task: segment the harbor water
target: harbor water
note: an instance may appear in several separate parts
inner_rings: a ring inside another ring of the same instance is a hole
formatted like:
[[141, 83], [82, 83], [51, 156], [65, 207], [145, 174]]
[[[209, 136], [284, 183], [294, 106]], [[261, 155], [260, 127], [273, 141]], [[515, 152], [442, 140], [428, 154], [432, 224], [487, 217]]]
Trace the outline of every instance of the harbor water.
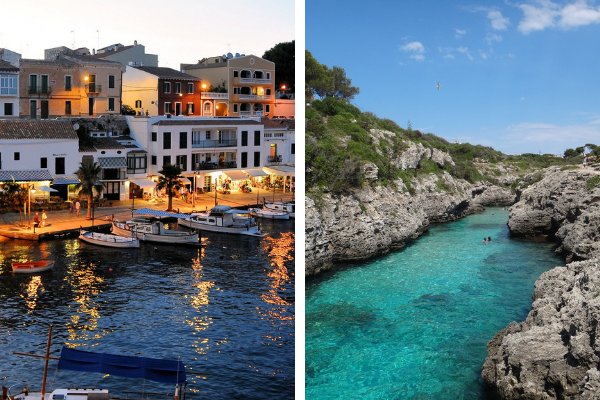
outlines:
[[[486, 344], [496, 333], [511, 322], [524, 320], [530, 309], [535, 280], [545, 271], [565, 263], [553, 252], [554, 246], [549, 243], [536, 243], [523, 239], [510, 238], [507, 226], [508, 211], [498, 208], [491, 208], [482, 213], [466, 217], [460, 221], [432, 226], [429, 232], [402, 250], [365, 262], [351, 264], [324, 274], [306, 283], [306, 353], [305, 382], [307, 399], [359, 398], [364, 399], [484, 399], [491, 398], [479, 373], [487, 354]], [[484, 243], [483, 237], [491, 237], [492, 242]]]
[[[234, 399], [294, 398], [295, 293], [294, 288], [294, 220], [286, 221], [261, 221], [262, 229], [270, 234], [264, 238], [202, 232], [203, 246], [193, 247], [141, 243], [140, 249], [111, 249], [80, 242], [76, 237], [40, 242], [0, 239], [0, 382], [16, 394], [26, 385], [32, 390], [41, 390], [44, 366], [44, 359], [17, 355], [13, 351], [45, 355], [49, 324], [53, 327], [51, 355], [57, 357], [64, 346], [86, 351], [181, 360], [185, 363], [188, 383], [185, 399]], [[168, 398], [147, 393], [174, 393], [174, 388], [152, 382], [68, 371], [56, 370], [57, 361], [50, 360], [46, 393], [56, 388], [91, 387], [109, 389], [112, 394], [132, 398]], [[29, 275], [12, 274], [11, 262], [52, 259], [57, 261], [52, 271]], [[146, 394], [122, 394], [126, 391], [144, 391]]]

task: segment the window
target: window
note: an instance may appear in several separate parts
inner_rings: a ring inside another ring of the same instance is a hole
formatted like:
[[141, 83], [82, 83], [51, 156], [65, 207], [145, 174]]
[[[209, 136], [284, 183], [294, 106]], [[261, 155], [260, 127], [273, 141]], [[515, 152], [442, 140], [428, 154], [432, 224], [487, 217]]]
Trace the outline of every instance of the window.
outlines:
[[142, 101], [140, 100], [136, 100], [135, 103], [135, 108], [141, 108], [142, 106]]
[[233, 104], [233, 113], [238, 113], [238, 104]]
[[29, 78], [29, 94], [36, 94], [37, 92], [37, 75], [30, 75]]
[[189, 94], [193, 94], [194, 92], [194, 84], [192, 83], [187, 83], [187, 93]]
[[271, 94], [271, 89], [269, 88], [268, 87], [265, 91], [265, 95], [268, 96], [272, 95]]
[[176, 165], [177, 165], [183, 170], [181, 171], [186, 171], [187, 169], [187, 155], [179, 155], [177, 156], [176, 157]]
[[17, 79], [17, 75], [0, 75], [0, 95], [18, 95]]
[[72, 111], [71, 112], [72, 108], [71, 101], [65, 101], [65, 113], [66, 115], [70, 115]]
[[240, 94], [240, 88], [238, 87], [234, 87], [233, 90], [234, 91], [233, 94]]
[[65, 174], [65, 158], [63, 157], [57, 157], [55, 160], [55, 172], [57, 175], [60, 174]]
[[171, 83], [169, 82], [163, 82], [163, 92], [166, 93], [170, 93], [171, 91]]
[[5, 103], [4, 106], [4, 116], [12, 116], [13, 114], [13, 103]]
[[188, 115], [192, 115], [196, 112], [195, 111], [194, 103], [187, 103], [187, 111]]
[[15, 161], [19, 161], [20, 159], [20, 152], [14, 152], [14, 159]]
[[45, 157], [41, 157], [40, 160], [40, 168], [45, 169], [47, 168], [47, 158]]
[[157, 156], [153, 155], [151, 157], [151, 165], [157, 165]]
[[187, 132], [180, 132], [180, 149], [184, 149], [187, 148]]
[[211, 138], [211, 132], [212, 131], [208, 130], [206, 132], [206, 140], [210, 140]]
[[72, 76], [65, 76], [65, 91], [71, 91], [72, 89]]
[[239, 76], [239, 71], [233, 71], [233, 77], [236, 78]]
[[163, 168], [166, 165], [170, 165], [171, 163], [171, 156], [163, 156]]
[[271, 78], [271, 74], [270, 72], [266, 72], [266, 79], [270, 80]]
[[254, 145], [256, 146], [260, 146], [260, 138], [261, 132], [259, 131], [254, 131]]
[[152, 132], [151, 135], [151, 141], [153, 142], [157, 142], [157, 132]]
[[291, 143], [291, 154], [295, 154], [295, 143]]
[[113, 75], [109, 75], [108, 78], [108, 82], [109, 88], [114, 89], [115, 87], [115, 76]]
[[201, 143], [201, 132], [199, 131], [192, 131], [192, 147], [194, 147], [194, 145], [197, 145]]
[[241, 155], [241, 168], [247, 168], [247, 159], [248, 153], [246, 152], [242, 152]]
[[163, 135], [163, 149], [171, 149], [171, 132], [164, 132]]
[[254, 155], [254, 167], [259, 167], [260, 165], [260, 152], [255, 152]]
[[47, 75], [41, 75], [41, 92], [44, 94], [48, 94], [50, 93], [49, 82], [49, 76]]
[[165, 102], [164, 105], [164, 110], [165, 108], [164, 112], [167, 114], [167, 113], [171, 113], [172, 112], [171, 107], [171, 103], [169, 102]]
[[211, 109], [211, 103], [205, 103], [204, 106], [204, 114], [206, 115], [210, 113]]
[[248, 131], [242, 131], [241, 134], [241, 146], [248, 146]]
[[113, 112], [115, 111], [115, 98], [108, 98], [108, 111]]
[[180, 82], [176, 82], [175, 84], [174, 82], [174, 92], [177, 94], [181, 93], [181, 84]]
[[265, 106], [265, 113], [269, 114], [270, 112], [270, 105], [268, 104], [266, 105]]

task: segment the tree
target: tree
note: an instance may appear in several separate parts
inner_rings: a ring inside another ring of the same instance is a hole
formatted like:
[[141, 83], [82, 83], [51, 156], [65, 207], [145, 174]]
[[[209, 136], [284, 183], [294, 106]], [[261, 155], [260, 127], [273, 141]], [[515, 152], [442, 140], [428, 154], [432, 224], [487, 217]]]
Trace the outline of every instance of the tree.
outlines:
[[280, 88], [284, 83], [292, 94], [295, 90], [295, 42], [294, 40], [290, 42], [284, 42], [276, 44], [274, 47], [266, 51], [262, 57], [264, 59], [271, 61], [275, 63], [275, 87]]
[[103, 191], [104, 187], [102, 183], [98, 180], [101, 172], [101, 167], [99, 163], [93, 162], [88, 162], [86, 163], [80, 163], [79, 169], [75, 172], [80, 183], [75, 185], [75, 190], [79, 191], [79, 194], [87, 195], [88, 202], [87, 219], [91, 219], [91, 211], [93, 204], [93, 199], [94, 191], [99, 194]]
[[167, 211], [172, 211], [172, 205], [173, 189], [178, 190], [183, 186], [183, 182], [180, 180], [184, 178], [181, 174], [182, 170], [179, 166], [170, 164], [165, 164], [162, 169], [158, 173], [162, 175], [159, 176], [157, 186], [156, 186], [158, 190], [166, 189], [168, 196], [168, 207]]
[[330, 71], [329, 73], [334, 83], [332, 92], [327, 93], [328, 96], [332, 96], [341, 99], [348, 100], [353, 99], [355, 95], [359, 93], [359, 88], [351, 86], [351, 79], [347, 77], [344, 69], [335, 65]]
[[566, 158], [570, 158], [575, 157], [580, 155], [582, 153], [578, 153], [575, 149], [567, 149], [566, 151], [565, 149], [564, 156]]
[[21, 209], [26, 203], [28, 194], [27, 189], [22, 185], [18, 183], [14, 182], [7, 182], [2, 185], [2, 196], [3, 200], [7, 205], [10, 204], [17, 205], [19, 210], [20, 216], [20, 220], [21, 226], [23, 223], [23, 213]]
[[305, 59], [305, 75], [306, 93], [307, 99], [312, 99], [314, 94], [322, 98], [329, 97], [334, 97], [346, 101], [353, 99], [359, 92], [359, 88], [351, 86], [351, 79], [347, 77], [344, 69], [335, 65], [331, 70], [326, 65], [318, 63], [308, 50], [306, 50]]

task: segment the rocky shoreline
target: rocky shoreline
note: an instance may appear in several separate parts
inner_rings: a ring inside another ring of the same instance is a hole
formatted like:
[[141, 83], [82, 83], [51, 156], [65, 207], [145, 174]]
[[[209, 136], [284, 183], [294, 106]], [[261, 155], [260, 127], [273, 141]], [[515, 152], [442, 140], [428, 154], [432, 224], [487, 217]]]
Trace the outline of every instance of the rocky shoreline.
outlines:
[[497, 333], [488, 344], [488, 355], [482, 369], [482, 377], [501, 399], [600, 399], [600, 341], [595, 340], [600, 336], [600, 270], [599, 266], [600, 252], [600, 189], [593, 184], [598, 180], [599, 171], [591, 168], [562, 171], [557, 168], [548, 168], [543, 173], [541, 180], [518, 192], [518, 201], [511, 209], [508, 225], [513, 235], [550, 238], [556, 240], [558, 245], [557, 251], [567, 259], [567, 265], [554, 268], [541, 275], [535, 284], [532, 308], [525, 321], [519, 323], [513, 322]]

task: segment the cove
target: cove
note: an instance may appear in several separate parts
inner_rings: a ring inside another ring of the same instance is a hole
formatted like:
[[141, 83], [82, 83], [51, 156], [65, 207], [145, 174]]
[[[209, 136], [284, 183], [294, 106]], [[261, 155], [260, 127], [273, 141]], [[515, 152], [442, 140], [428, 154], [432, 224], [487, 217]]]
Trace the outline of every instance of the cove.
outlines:
[[[534, 283], [542, 273], [565, 262], [553, 252], [555, 245], [551, 243], [537, 243], [522, 239], [511, 238], [507, 227], [508, 211], [500, 208], [489, 208], [485, 211], [455, 222], [435, 225], [423, 236], [403, 249], [372, 260], [351, 264], [323, 274], [306, 282], [305, 357], [305, 393], [307, 399], [357, 398], [366, 399], [491, 399], [479, 374], [487, 353], [487, 342], [512, 321], [523, 321], [530, 309]], [[481, 241], [488, 236], [493, 239], [488, 245]]]

